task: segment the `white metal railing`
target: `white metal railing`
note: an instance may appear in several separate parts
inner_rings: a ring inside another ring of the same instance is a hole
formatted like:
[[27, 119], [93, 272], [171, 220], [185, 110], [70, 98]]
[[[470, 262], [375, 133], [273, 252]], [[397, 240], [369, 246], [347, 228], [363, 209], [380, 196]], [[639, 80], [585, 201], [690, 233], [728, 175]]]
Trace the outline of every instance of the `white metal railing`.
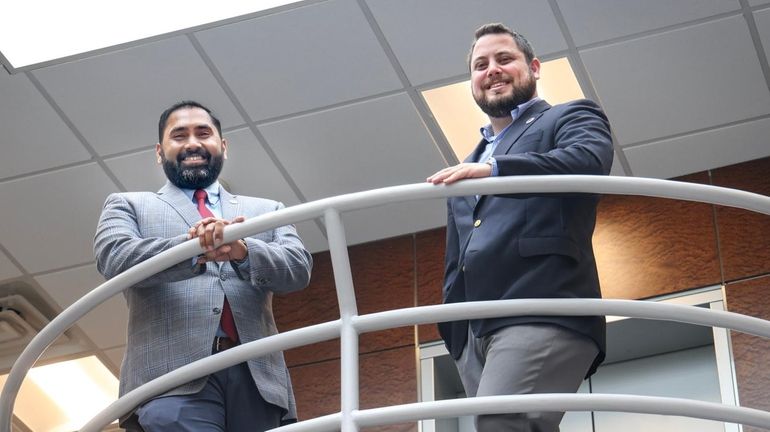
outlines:
[[[80, 431], [96, 432], [146, 400], [191, 380], [262, 355], [339, 337], [341, 341], [341, 412], [278, 428], [273, 431], [358, 431], [360, 427], [470, 414], [554, 410], [604, 410], [686, 416], [755, 426], [770, 429], [770, 413], [761, 410], [680, 399], [623, 395], [601, 395], [549, 394], [502, 396], [410, 404], [359, 411], [358, 337], [362, 333], [410, 325], [511, 315], [611, 315], [676, 321], [732, 329], [770, 339], [770, 322], [725, 311], [716, 311], [687, 306], [623, 300], [578, 299], [529, 299], [426, 306], [358, 316], [344, 230], [339, 213], [397, 202], [482, 194], [519, 193], [591, 193], [641, 195], [701, 202], [734, 207], [770, 215], [770, 197], [721, 187], [643, 178], [568, 175], [503, 177], [467, 180], [448, 186], [436, 186], [425, 183], [391, 187], [333, 197], [287, 208], [228, 226], [224, 233], [224, 241], [228, 242], [275, 227], [320, 217], [325, 217], [341, 319], [282, 333], [245, 344], [179, 368], [128, 393], [95, 416]], [[12, 367], [0, 397], [0, 432], [9, 432], [15, 398], [28, 371], [49, 345], [81, 317], [106, 300], [151, 275], [200, 253], [198, 241], [190, 240], [137, 265], [91, 291], [52, 320], [29, 344]]]

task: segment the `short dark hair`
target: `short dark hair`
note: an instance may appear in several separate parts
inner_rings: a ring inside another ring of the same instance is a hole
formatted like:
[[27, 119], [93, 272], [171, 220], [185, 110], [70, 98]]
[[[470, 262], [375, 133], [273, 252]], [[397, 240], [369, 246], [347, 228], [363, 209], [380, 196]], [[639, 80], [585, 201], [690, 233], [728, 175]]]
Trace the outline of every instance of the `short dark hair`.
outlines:
[[222, 136], [221, 123], [219, 119], [214, 115], [210, 109], [195, 101], [189, 100], [184, 100], [174, 104], [168, 108], [161, 114], [158, 125], [159, 142], [163, 142], [163, 135], [168, 122], [168, 119], [172, 113], [180, 109], [189, 108], [198, 108], [204, 110], [209, 115], [221, 138]]
[[512, 30], [508, 27], [501, 23], [491, 23], [480, 26], [475, 32], [473, 41], [468, 56], [468, 65], [471, 66], [472, 55], [476, 44], [481, 37], [492, 34], [506, 34], [511, 36], [518, 47], [523, 53], [528, 64], [535, 58], [534, 50], [528, 40], [522, 35]]

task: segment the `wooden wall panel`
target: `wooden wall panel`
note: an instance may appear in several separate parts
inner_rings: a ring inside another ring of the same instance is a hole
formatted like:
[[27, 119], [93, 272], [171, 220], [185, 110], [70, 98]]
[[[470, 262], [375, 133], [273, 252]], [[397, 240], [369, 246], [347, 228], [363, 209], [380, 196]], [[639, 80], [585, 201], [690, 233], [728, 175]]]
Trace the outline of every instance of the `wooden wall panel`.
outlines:
[[[330, 256], [328, 252], [314, 254], [314, 262], [310, 286], [302, 291], [274, 297], [273, 307], [278, 329], [282, 332], [339, 319], [339, 310], [333, 277]], [[339, 339], [332, 340], [285, 351], [286, 362], [290, 366], [339, 358]]]
[[306, 420], [325, 415], [336, 413], [340, 411], [340, 359], [332, 359], [319, 362], [290, 367], [290, 373], [295, 396], [297, 403], [298, 417], [300, 421]]
[[[417, 402], [417, 362], [415, 346], [411, 346], [399, 348], [382, 352], [361, 355], [360, 406], [364, 409]], [[417, 432], [417, 423], [408, 423], [361, 429], [365, 431], [390, 432]]]
[[[351, 266], [358, 299], [358, 311], [360, 315], [415, 306], [414, 236], [410, 235], [350, 247]], [[414, 325], [395, 329], [362, 335], [360, 339], [360, 352], [365, 353], [395, 347], [414, 345]]]
[[[417, 378], [415, 350], [413, 346], [404, 347], [367, 354], [360, 355], [360, 408], [364, 409], [417, 402]], [[340, 361], [335, 359], [290, 368], [300, 421], [335, 413], [340, 411]], [[391, 432], [412, 432], [417, 431], [416, 423], [401, 424], [362, 429], [366, 431]]]
[[[403, 236], [371, 243], [349, 247], [349, 255], [358, 304], [358, 313], [363, 314], [415, 306], [414, 236]], [[283, 296], [276, 296], [274, 300], [274, 311], [280, 332], [339, 319], [339, 310], [329, 252], [314, 254], [314, 267], [310, 286], [302, 291]], [[360, 339], [360, 352], [368, 352], [414, 344], [414, 326], [362, 335]], [[339, 357], [339, 340], [334, 340], [285, 351], [287, 362], [290, 366], [315, 362]]]
[[[721, 277], [718, 258], [712, 206], [705, 204], [664, 199], [634, 196], [605, 195], [600, 202], [595, 233], [593, 239], [602, 290], [604, 298], [639, 299], [720, 283]], [[680, 180], [702, 183], [709, 182], [705, 173], [686, 177]]]
[[[738, 209], [726, 207], [717, 207], [717, 220], [719, 229], [720, 245], [724, 265], [725, 279], [729, 281], [770, 273], [770, 216]], [[715, 185], [728, 187], [752, 192], [770, 196], [770, 157], [758, 160], [713, 170], [713, 181]]]
[[[770, 362], [770, 340], [737, 332], [732, 332], [731, 336], [736, 375], [738, 385], [740, 405], [763, 410], [770, 410], [770, 370], [767, 366]], [[726, 284], [726, 304], [729, 311], [765, 319], [770, 319], [770, 276]], [[744, 427], [744, 432], [760, 431], [758, 428]]]
[[[416, 260], [417, 282], [417, 306], [438, 304], [442, 304], [442, 292], [444, 269], [445, 236], [446, 231], [445, 227], [423, 232], [416, 233]], [[438, 340], [440, 339], [435, 323], [418, 326], [418, 338], [421, 343]]]

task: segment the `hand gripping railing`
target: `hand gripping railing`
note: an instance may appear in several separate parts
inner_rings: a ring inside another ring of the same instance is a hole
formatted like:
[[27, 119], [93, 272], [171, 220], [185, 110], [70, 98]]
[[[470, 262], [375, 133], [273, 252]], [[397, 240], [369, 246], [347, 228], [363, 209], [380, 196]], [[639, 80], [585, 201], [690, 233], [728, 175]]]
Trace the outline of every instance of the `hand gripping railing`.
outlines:
[[[524, 193], [592, 193], [637, 195], [696, 201], [739, 208], [770, 215], [770, 197], [719, 187], [654, 179], [574, 175], [570, 176], [527, 176], [491, 178], [461, 181], [450, 186], [435, 186], [427, 183], [398, 186], [338, 196], [290, 207], [228, 226], [224, 233], [224, 241], [228, 242], [279, 226], [320, 217], [325, 217], [341, 319], [286, 332], [248, 343], [182, 367], [129, 392], [91, 419], [80, 431], [96, 432], [146, 400], [189, 381], [258, 356], [339, 337], [341, 342], [341, 412], [274, 429], [282, 431], [358, 431], [360, 427], [470, 414], [534, 411], [604, 410], [686, 416], [755, 426], [770, 429], [770, 413], [754, 409], [672, 398], [613, 395], [544, 394], [489, 397], [418, 403], [364, 410], [358, 408], [358, 337], [362, 333], [410, 325], [511, 315], [611, 315], [675, 321], [725, 328], [770, 338], [770, 322], [729, 312], [710, 310], [687, 306], [623, 300], [575, 299], [529, 299], [426, 306], [358, 316], [344, 231], [339, 213], [397, 202], [479, 194]], [[37, 334], [15, 362], [0, 396], [0, 432], [10, 432], [14, 402], [25, 375], [48, 346], [81, 317], [106, 300], [142, 280], [200, 252], [198, 241], [190, 240], [139, 264], [99, 286], [66, 309]]]

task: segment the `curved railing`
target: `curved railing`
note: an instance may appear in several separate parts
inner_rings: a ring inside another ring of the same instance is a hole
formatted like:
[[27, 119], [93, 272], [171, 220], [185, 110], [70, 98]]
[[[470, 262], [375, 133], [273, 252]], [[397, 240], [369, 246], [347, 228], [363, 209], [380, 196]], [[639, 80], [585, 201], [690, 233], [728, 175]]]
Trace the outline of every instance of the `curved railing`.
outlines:
[[[591, 193], [641, 195], [701, 202], [740, 208], [770, 215], [770, 197], [719, 187], [654, 179], [574, 175], [570, 176], [527, 176], [491, 178], [461, 181], [450, 186], [435, 186], [427, 183], [398, 186], [338, 196], [290, 207], [225, 228], [224, 241], [228, 242], [279, 226], [320, 217], [325, 218], [340, 312], [338, 320], [289, 331], [248, 343], [179, 368], [128, 393], [91, 419], [80, 431], [96, 432], [146, 400], [189, 381], [258, 356], [339, 337], [341, 344], [341, 412], [278, 428], [273, 431], [358, 431], [360, 427], [471, 414], [553, 410], [602, 410], [686, 416], [754, 426], [770, 429], [770, 413], [761, 410], [682, 399], [620, 395], [544, 394], [488, 397], [410, 404], [359, 411], [358, 376], [358, 337], [363, 333], [403, 326], [465, 319], [517, 315], [611, 315], [675, 321], [732, 329], [770, 339], [770, 322], [729, 312], [710, 310], [687, 306], [623, 300], [573, 299], [529, 299], [426, 306], [362, 315], [358, 315], [341, 213], [396, 202], [481, 194], [522, 193]], [[0, 397], [0, 432], [9, 432], [15, 399], [25, 375], [48, 346], [81, 317], [106, 300], [151, 275], [200, 253], [198, 242], [191, 240], [161, 253], [104, 283], [63, 311], [31, 341], [12, 367]]]

